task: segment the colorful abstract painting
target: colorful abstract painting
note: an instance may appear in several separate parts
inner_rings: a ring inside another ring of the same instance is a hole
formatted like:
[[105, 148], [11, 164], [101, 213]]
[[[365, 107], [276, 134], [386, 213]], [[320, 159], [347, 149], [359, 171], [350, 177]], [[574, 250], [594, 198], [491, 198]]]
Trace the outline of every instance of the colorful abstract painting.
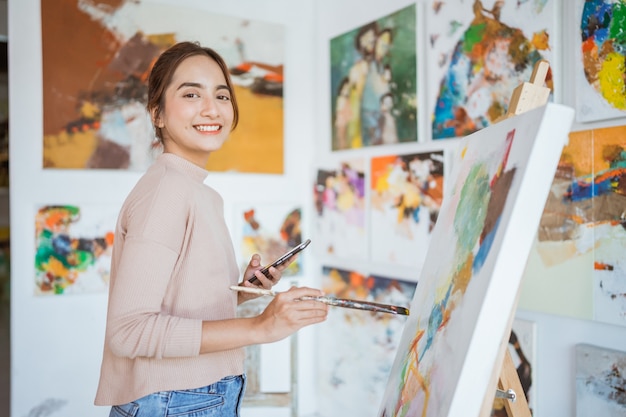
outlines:
[[[327, 321], [319, 325], [317, 351], [319, 367], [318, 384], [319, 397], [325, 399], [319, 403], [319, 417], [353, 416], [366, 417], [375, 417], [398, 346], [406, 316], [401, 316], [335, 307], [331, 307]], [[413, 296], [416, 284], [408, 281], [372, 275], [364, 275], [358, 272], [323, 266], [321, 281], [323, 291], [337, 297], [370, 301], [407, 307]]]
[[418, 153], [379, 156], [371, 158], [370, 197], [370, 209], [371, 259], [376, 262], [392, 263], [419, 268], [423, 264], [430, 239], [430, 235], [437, 219], [443, 196], [444, 174], [444, 151], [433, 151]]
[[313, 191], [315, 207], [315, 238], [312, 244], [318, 254], [362, 260], [367, 257], [367, 235], [365, 217], [365, 175], [363, 158], [355, 160], [340, 162], [333, 166], [331, 162], [325, 167], [317, 169], [317, 176]]
[[105, 292], [108, 287], [112, 247], [118, 207], [94, 206], [51, 205], [39, 208], [35, 217], [35, 254], [34, 258], [35, 274], [35, 295], [56, 295], [101, 292]]
[[496, 389], [496, 360], [505, 353], [500, 343], [505, 336], [526, 260], [532, 244], [554, 173], [574, 115], [573, 109], [557, 105], [549, 105], [503, 121], [473, 134], [460, 141], [450, 177], [450, 192], [446, 194], [431, 239], [425, 264], [421, 272], [406, 324], [378, 416], [393, 417], [423, 416], [432, 417], [479, 415], [484, 399]]
[[[238, 221], [241, 239], [241, 256], [240, 265], [243, 272], [246, 268], [252, 255], [256, 253], [260, 255], [262, 264], [266, 265], [281, 257], [287, 251], [302, 243], [301, 218], [301, 209], [294, 204], [248, 204], [237, 207]], [[283, 271], [283, 276], [289, 276], [300, 275], [302, 271], [304, 252]]]
[[412, 5], [333, 38], [330, 42], [332, 130], [332, 150], [357, 148], [417, 141], [417, 116], [416, 23], [416, 6]]
[[577, 121], [588, 122], [626, 116], [626, 33], [624, 29], [626, 25], [626, 0], [576, 0], [577, 12], [576, 19], [578, 31], [575, 35], [576, 43], [576, 93]]
[[197, 41], [218, 51], [225, 59], [232, 75], [240, 111], [246, 115], [221, 150], [210, 159], [206, 169], [213, 171], [228, 171], [281, 174], [283, 170], [283, 64], [284, 27], [278, 25], [213, 14], [205, 10], [138, 0], [120, 0], [104, 6], [86, 0], [60, 0], [52, 2], [42, 0], [43, 128], [43, 168], [144, 170], [154, 159], [154, 132], [145, 107], [147, 100], [147, 79], [153, 63], [161, 52], [178, 41]]
[[[490, 125], [507, 111], [512, 92], [519, 84], [530, 80], [535, 63], [543, 58], [552, 62], [554, 51], [554, 41], [557, 36], [555, 21], [555, 0], [512, 1], [492, 0], [453, 0], [449, 1], [429, 0], [425, 20], [428, 40], [426, 64], [429, 90], [427, 94], [428, 109], [432, 117], [432, 139], [441, 139], [464, 136]], [[552, 88], [552, 76], [550, 71], [546, 81], [548, 87]]]
[[600, 416], [605, 417], [621, 417], [626, 415], [626, 352], [585, 344], [578, 344], [576, 348], [576, 417]]
[[[548, 285], [547, 281], [558, 281], [562, 287], [575, 285], [572, 275], [563, 269], [569, 265], [576, 270], [580, 288], [579, 294], [588, 300], [575, 300], [591, 307], [592, 315], [581, 317], [626, 326], [626, 262], [623, 255], [626, 250], [626, 222], [624, 218], [624, 208], [626, 204], [626, 126], [615, 127], [573, 132], [569, 136], [569, 142], [563, 150], [540, 223], [535, 246], [543, 264], [527, 273], [528, 281], [538, 281], [539, 277]], [[571, 303], [573, 299], [567, 292], [552, 293], [549, 297], [521, 297], [520, 307], [569, 315], [566, 311], [554, 307]], [[539, 288], [542, 283], [536, 282], [534, 288]]]

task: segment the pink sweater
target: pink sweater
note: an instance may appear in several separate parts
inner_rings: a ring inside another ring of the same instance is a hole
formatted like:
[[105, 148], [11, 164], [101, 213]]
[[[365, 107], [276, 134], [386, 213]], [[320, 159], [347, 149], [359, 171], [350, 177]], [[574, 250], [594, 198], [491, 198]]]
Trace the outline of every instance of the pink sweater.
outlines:
[[173, 154], [161, 155], [136, 184], [123, 205], [117, 222], [112, 260], [106, 331], [100, 381], [95, 400], [95, 405], [114, 405], [123, 404], [157, 391], [195, 388], [213, 383], [225, 376], [242, 374], [244, 370], [244, 349], [238, 349], [200, 355], [202, 321], [235, 318], [238, 295], [228, 288], [238, 283], [239, 273], [232, 243], [223, 215], [223, 200], [217, 192], [203, 183], [208, 175], [207, 171]]

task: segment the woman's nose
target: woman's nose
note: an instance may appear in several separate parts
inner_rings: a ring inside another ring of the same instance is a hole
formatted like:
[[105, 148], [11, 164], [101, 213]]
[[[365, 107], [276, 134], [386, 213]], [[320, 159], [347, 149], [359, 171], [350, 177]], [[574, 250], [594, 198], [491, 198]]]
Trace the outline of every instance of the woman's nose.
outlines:
[[202, 114], [208, 116], [213, 117], [218, 115], [218, 108], [216, 99], [212, 98], [213, 97], [208, 97], [203, 100], [202, 110]]

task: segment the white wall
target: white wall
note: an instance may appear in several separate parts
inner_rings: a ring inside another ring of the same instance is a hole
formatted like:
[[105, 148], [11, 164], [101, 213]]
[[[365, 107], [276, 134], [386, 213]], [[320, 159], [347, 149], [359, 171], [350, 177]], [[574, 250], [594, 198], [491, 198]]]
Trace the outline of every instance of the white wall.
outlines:
[[[12, 417], [25, 416], [36, 406], [48, 406], [49, 415], [78, 416], [106, 416], [109, 409], [92, 406], [99, 372], [106, 305], [106, 295], [92, 295], [65, 297], [33, 297], [34, 213], [37, 205], [54, 203], [73, 204], [119, 204], [137, 179], [139, 174], [109, 171], [54, 171], [42, 169], [42, 107], [40, 0], [9, 0], [10, 80], [11, 172], [12, 286]], [[304, 207], [312, 207], [311, 185], [316, 161], [338, 157], [329, 153], [330, 143], [329, 40], [333, 37], [412, 3], [408, 0], [298, 0], [235, 1], [203, 0], [162, 0], [163, 4], [178, 4], [230, 15], [283, 24], [286, 28], [286, 77], [288, 84], [285, 100], [285, 176], [266, 176], [211, 174], [208, 181], [222, 193], [226, 202], [225, 211], [229, 216], [235, 203], [244, 198], [261, 202], [290, 201], [296, 196], [301, 199]], [[622, 350], [626, 335], [626, 328], [520, 310], [518, 317], [537, 322], [536, 399], [536, 416], [574, 416], [573, 346], [577, 343], [591, 343]], [[299, 337], [300, 353], [298, 395], [301, 415], [312, 415], [316, 406], [313, 354], [314, 330], [304, 330]], [[344, 266], [411, 279], [415, 272], [407, 269], [391, 269], [375, 264], [348, 264]], [[321, 258], [306, 263], [306, 275], [314, 281], [318, 267], [326, 261]], [[574, 126], [574, 131], [624, 123], [624, 119]], [[425, 112], [419, 111], [419, 134], [422, 139], [429, 136]], [[401, 146], [405, 151], [427, 150], [432, 144], [426, 142]], [[573, 106], [572, 88], [568, 83], [563, 90], [563, 103]], [[418, 1], [418, 28], [422, 28], [420, 11], [430, 2]], [[567, 60], [573, 51], [564, 43], [562, 59]], [[418, 62], [419, 68], [418, 85], [423, 86], [423, 63]], [[354, 151], [350, 156], [371, 155], [372, 149]], [[564, 79], [573, 80], [567, 65], [563, 65]], [[422, 32], [418, 36], [418, 52], [423, 42]], [[305, 210], [304, 226], [306, 235], [308, 218]], [[76, 189], [87, 190], [77, 196]], [[453, 147], [454, 141], [445, 146]]]

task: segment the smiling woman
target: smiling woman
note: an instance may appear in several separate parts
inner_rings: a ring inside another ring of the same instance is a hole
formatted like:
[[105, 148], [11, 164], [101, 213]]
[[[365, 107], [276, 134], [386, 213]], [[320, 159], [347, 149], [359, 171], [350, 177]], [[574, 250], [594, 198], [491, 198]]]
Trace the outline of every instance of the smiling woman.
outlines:
[[[229, 288], [239, 282], [240, 286], [269, 289], [278, 282], [291, 260], [262, 273], [260, 255], [253, 254], [243, 277], [257, 276], [256, 285], [240, 278], [233, 245], [224, 219], [222, 197], [204, 182], [209, 175], [205, 167], [211, 153], [221, 148], [238, 122], [239, 112], [236, 97], [226, 64], [215, 51], [191, 42], [182, 42], [169, 48], [157, 59], [149, 78], [147, 109], [163, 152], [141, 178], [126, 199], [119, 214], [112, 253], [107, 321], [100, 381], [94, 404], [112, 406], [110, 416], [148, 416], [187, 413], [200, 417], [209, 415], [238, 416], [246, 380], [244, 372], [244, 346], [278, 341], [306, 326], [324, 321], [329, 308], [316, 300], [294, 302], [303, 298], [322, 296], [321, 291], [308, 288], [293, 288], [278, 295], [256, 317], [236, 318], [237, 304], [259, 297], [255, 294], [233, 293]], [[161, 401], [165, 392], [168, 402]]]

